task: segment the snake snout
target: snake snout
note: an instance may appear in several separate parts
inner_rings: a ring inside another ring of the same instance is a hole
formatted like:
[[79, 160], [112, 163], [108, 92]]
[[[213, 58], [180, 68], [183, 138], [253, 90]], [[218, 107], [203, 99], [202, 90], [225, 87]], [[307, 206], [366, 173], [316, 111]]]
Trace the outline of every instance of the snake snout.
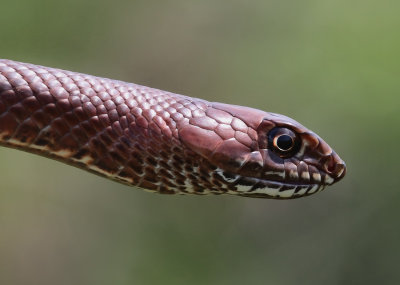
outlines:
[[325, 170], [334, 180], [336, 182], [343, 178], [345, 176], [346, 170], [346, 165], [344, 161], [334, 152], [333, 152], [326, 161], [324, 165]]

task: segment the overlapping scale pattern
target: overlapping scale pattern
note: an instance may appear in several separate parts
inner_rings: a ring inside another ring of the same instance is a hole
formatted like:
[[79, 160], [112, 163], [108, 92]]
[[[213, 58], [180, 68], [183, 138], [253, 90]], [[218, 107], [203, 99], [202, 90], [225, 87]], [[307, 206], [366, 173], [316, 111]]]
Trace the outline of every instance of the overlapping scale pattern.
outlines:
[[[259, 128], [263, 124], [268, 113], [253, 109], [210, 102], [134, 84], [8, 60], [0, 60], [0, 144], [25, 150], [69, 163], [95, 173], [123, 183], [162, 193], [231, 194], [246, 195], [253, 190], [257, 196], [280, 198], [289, 197], [280, 192], [293, 189], [279, 185], [289, 178], [299, 180], [304, 187], [299, 188], [296, 193], [305, 194], [323, 182], [325, 175], [316, 164], [314, 154], [302, 153], [312, 162], [306, 163], [300, 160], [278, 161], [265, 145], [265, 132]], [[310, 133], [309, 141], [316, 140], [320, 156], [324, 156], [324, 161], [338, 160], [326, 144]], [[261, 188], [266, 190], [259, 196]], [[276, 182], [272, 177], [279, 177]]]

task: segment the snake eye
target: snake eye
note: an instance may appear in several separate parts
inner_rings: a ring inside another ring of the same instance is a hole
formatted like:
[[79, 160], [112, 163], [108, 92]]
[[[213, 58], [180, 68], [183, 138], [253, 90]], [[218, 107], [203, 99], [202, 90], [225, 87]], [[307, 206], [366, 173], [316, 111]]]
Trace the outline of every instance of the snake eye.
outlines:
[[291, 136], [283, 134], [284, 135], [277, 136], [275, 137], [273, 142], [274, 146], [278, 148], [281, 151], [289, 151], [293, 148], [294, 144], [293, 138]]
[[299, 150], [300, 144], [300, 140], [296, 134], [291, 130], [287, 128], [274, 128], [269, 132], [268, 136], [268, 140], [269, 148], [275, 152], [279, 154], [279, 156], [284, 157], [288, 157], [292, 156]]

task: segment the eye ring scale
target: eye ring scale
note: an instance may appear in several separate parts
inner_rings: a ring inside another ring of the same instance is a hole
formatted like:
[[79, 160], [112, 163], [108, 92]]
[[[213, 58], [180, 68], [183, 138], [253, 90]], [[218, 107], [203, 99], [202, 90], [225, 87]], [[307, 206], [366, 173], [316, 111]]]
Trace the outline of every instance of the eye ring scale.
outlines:
[[270, 149], [278, 154], [280, 157], [285, 158], [290, 157], [296, 154], [300, 148], [301, 143], [300, 139], [296, 134], [296, 133], [289, 129], [285, 128], [278, 127], [271, 130], [268, 135], [268, 144]]

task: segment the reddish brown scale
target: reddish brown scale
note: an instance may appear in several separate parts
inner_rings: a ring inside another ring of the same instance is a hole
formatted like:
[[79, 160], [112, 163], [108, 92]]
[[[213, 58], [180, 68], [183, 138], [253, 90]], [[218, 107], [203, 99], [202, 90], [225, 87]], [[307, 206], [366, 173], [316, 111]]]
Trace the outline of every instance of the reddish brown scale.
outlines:
[[[204, 194], [211, 193], [218, 194], [225, 193], [256, 197], [275, 198], [294, 198], [314, 193], [324, 185], [331, 184], [343, 177], [345, 170], [344, 164], [328, 145], [317, 136], [290, 118], [245, 107], [209, 102], [138, 85], [66, 71], [0, 59], [0, 144], [25, 150], [63, 161], [120, 182], [167, 194], [180, 193]], [[268, 147], [268, 132], [277, 127], [286, 127], [297, 133], [302, 142], [302, 148], [291, 161], [284, 159]]]
[[9, 112], [12, 113], [14, 115], [17, 121], [21, 122], [28, 118], [29, 116], [29, 115], [26, 111], [25, 107], [21, 104], [23, 103], [17, 103], [11, 106], [10, 105]]

